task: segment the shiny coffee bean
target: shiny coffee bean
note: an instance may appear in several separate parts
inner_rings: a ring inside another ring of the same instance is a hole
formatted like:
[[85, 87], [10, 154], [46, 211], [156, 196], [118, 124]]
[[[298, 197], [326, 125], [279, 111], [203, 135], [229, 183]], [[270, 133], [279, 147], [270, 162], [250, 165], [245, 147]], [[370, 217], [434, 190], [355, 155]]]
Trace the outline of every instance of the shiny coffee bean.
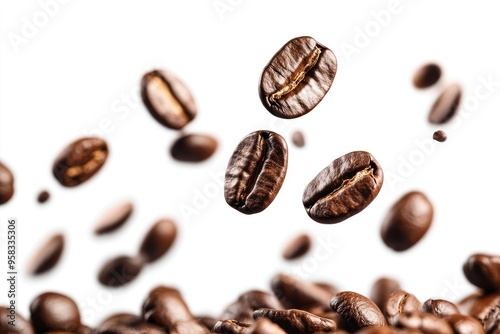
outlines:
[[267, 292], [258, 290], [251, 290], [240, 295], [236, 301], [228, 306], [224, 311], [221, 317], [222, 320], [234, 320], [245, 323], [253, 323], [253, 312], [258, 309], [262, 308], [279, 309], [283, 309], [283, 307], [279, 300], [273, 295]]
[[427, 88], [433, 85], [438, 82], [441, 76], [442, 71], [439, 65], [433, 63], [429, 63], [424, 65], [417, 69], [413, 77], [413, 83], [415, 87], [420, 89]]
[[327, 290], [313, 283], [302, 280], [286, 274], [279, 274], [274, 276], [271, 282], [271, 288], [274, 294], [285, 307], [306, 310], [313, 307], [319, 306], [325, 309], [329, 307], [332, 294]]
[[95, 224], [94, 233], [97, 235], [107, 234], [116, 230], [125, 224], [133, 213], [133, 203], [129, 201], [126, 201], [114, 206], [106, 211], [104, 215], [100, 218], [96, 225]]
[[80, 313], [76, 304], [72, 299], [65, 295], [53, 292], [47, 292], [40, 295], [34, 299], [30, 306], [31, 320], [33, 327], [37, 333], [42, 333], [52, 331], [63, 331], [76, 332], [81, 325]]
[[485, 254], [474, 254], [469, 257], [463, 268], [463, 272], [470, 283], [486, 291], [500, 291], [500, 256]]
[[10, 312], [12, 311], [8, 308], [0, 305], [0, 333], [19, 334], [36, 334], [30, 322], [20, 315], [16, 309], [15, 311], [15, 315]]
[[64, 149], [55, 160], [53, 167], [53, 174], [59, 183], [66, 187], [74, 187], [79, 185], [88, 180], [99, 171], [106, 161], [108, 154], [108, 147], [106, 142], [102, 139], [89, 137], [90, 138], [82, 138], [73, 142]]
[[291, 260], [296, 259], [306, 254], [310, 250], [312, 243], [311, 237], [307, 234], [301, 233], [288, 242], [284, 248], [282, 254], [283, 258], [287, 260]]
[[250, 326], [250, 324], [242, 322], [235, 320], [219, 320], [214, 326], [212, 330], [212, 333], [228, 334], [241, 334], [248, 333], [247, 330]]
[[133, 280], [138, 276], [142, 269], [144, 264], [142, 258], [126, 256], [119, 256], [106, 262], [102, 267], [98, 275], [98, 279], [100, 283], [106, 286], [113, 287], [118, 287], [127, 284]]
[[33, 257], [28, 265], [28, 269], [29, 273], [33, 275], [37, 275], [42, 274], [54, 268], [59, 261], [63, 252], [65, 246], [65, 242], [64, 235], [58, 233], [54, 235], [50, 238], [35, 252]]
[[176, 223], [169, 219], [161, 219], [151, 227], [144, 239], [140, 247], [139, 253], [143, 260], [149, 263], [156, 261], [168, 251], [172, 247], [177, 235], [177, 230]]
[[381, 167], [375, 159], [370, 153], [362, 151], [356, 151], [347, 154], [334, 160], [330, 165], [325, 168], [311, 181], [305, 189], [303, 195], [303, 204], [309, 217], [317, 222], [325, 224], [333, 224], [341, 222], [351, 217], [365, 209], [375, 198], [378, 194], [382, 186], [383, 180], [383, 173]]
[[172, 73], [162, 70], [153, 70], [144, 75], [141, 82], [141, 94], [143, 102], [150, 113], [158, 122], [168, 128], [175, 129], [181, 129], [194, 119], [197, 113], [196, 103], [192, 95], [186, 85]]
[[479, 321], [470, 316], [465, 315], [461, 314], [454, 314], [444, 317], [444, 318], [452, 328], [454, 334], [485, 334], [484, 328]]
[[439, 142], [443, 142], [447, 140], [447, 134], [442, 130], [438, 130], [433, 133], [433, 139]]
[[262, 318], [266, 318], [279, 326], [289, 334], [294, 334], [323, 333], [334, 333], [337, 328], [336, 323], [332, 320], [320, 317], [304, 311], [295, 309], [283, 310], [275, 310], [262, 308], [254, 312], [254, 319]]
[[331, 308], [336, 312], [339, 313], [346, 323], [351, 331], [355, 331], [365, 327], [387, 326], [387, 323], [384, 316], [381, 311], [373, 301], [366, 297], [357, 293], [349, 291], [344, 291], [338, 293], [332, 297], [330, 304]]
[[417, 242], [421, 240], [432, 224], [434, 212], [433, 206], [427, 196], [421, 192], [417, 191], [411, 191], [402, 196], [391, 208], [387, 214], [381, 228], [381, 236], [385, 244], [392, 249], [396, 251], [404, 251], [414, 246]]
[[304, 136], [302, 132], [297, 130], [298, 131], [294, 131], [292, 135], [292, 143], [296, 146], [300, 148], [304, 147], [305, 145], [305, 140]]
[[324, 97], [331, 87], [337, 71], [337, 60], [333, 52], [323, 45], [316, 41], [311, 37], [305, 36], [292, 39], [279, 50], [265, 67], [260, 79], [259, 94], [261, 101], [266, 109], [275, 116], [288, 119], [303, 116], [312, 110]]
[[387, 320], [390, 325], [394, 325], [398, 317], [403, 313], [420, 311], [421, 307], [421, 303], [414, 295], [407, 292], [403, 290], [396, 290], [388, 296], [387, 300], [383, 309], [384, 314]]
[[432, 107], [428, 116], [428, 121], [433, 124], [442, 124], [446, 123], [452, 119], [454, 115], [456, 115], [461, 100], [462, 90], [461, 86], [457, 84], [452, 84], [445, 89], [437, 99]]
[[37, 197], [37, 201], [41, 204], [45, 203], [50, 197], [50, 193], [48, 191], [44, 190], [40, 192]]
[[459, 314], [460, 312], [457, 306], [451, 302], [446, 300], [439, 299], [433, 300], [435, 299], [427, 299], [422, 306], [422, 311], [425, 312], [431, 313], [437, 316], [442, 318], [450, 315]]
[[216, 139], [210, 135], [200, 134], [188, 134], [182, 136], [175, 140], [170, 149], [171, 156], [176, 160], [184, 162], [201, 162], [206, 160], [212, 156], [218, 147], [218, 143]]
[[228, 163], [225, 175], [224, 196], [227, 203], [233, 208], [245, 214], [254, 214], [265, 210], [273, 201], [277, 195], [284, 181], [286, 175], [288, 160], [288, 148], [284, 138], [275, 132], [262, 130], [264, 131], [256, 131], [246, 136], [238, 145], [234, 151]]
[[167, 334], [162, 328], [146, 322], [140, 317], [132, 314], [120, 313], [111, 316], [107, 318], [98, 325], [92, 334], [146, 334]]
[[387, 301], [388, 297], [395, 291], [400, 290], [400, 286], [399, 282], [391, 278], [385, 277], [381, 277], [375, 281], [371, 289], [370, 295], [370, 299], [383, 311]]
[[480, 322], [487, 333], [500, 329], [500, 293], [494, 293], [486, 294], [476, 293], [466, 298], [460, 302], [458, 306], [462, 313], [471, 316]]
[[0, 205], [7, 203], [12, 197], [14, 193], [14, 177], [12, 173], [9, 168], [0, 162]]
[[429, 313], [424, 313], [418, 311], [414, 312], [408, 313], [403, 313], [399, 315], [395, 322], [395, 326], [398, 328], [407, 329], [413, 329], [420, 330], [424, 334], [454, 334], [453, 330], [449, 324], [444, 320], [433, 314]]

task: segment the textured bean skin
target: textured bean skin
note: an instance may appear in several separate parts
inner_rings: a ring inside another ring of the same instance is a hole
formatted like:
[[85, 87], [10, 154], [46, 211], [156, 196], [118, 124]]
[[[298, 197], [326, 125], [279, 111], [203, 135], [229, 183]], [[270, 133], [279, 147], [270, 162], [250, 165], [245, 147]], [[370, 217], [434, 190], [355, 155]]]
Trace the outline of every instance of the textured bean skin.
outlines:
[[383, 312], [386, 317], [387, 321], [390, 325], [394, 325], [397, 319], [402, 313], [419, 311], [421, 308], [421, 303], [414, 295], [407, 292], [403, 290], [396, 290], [388, 296]]
[[305, 334], [318, 332], [321, 333], [334, 333], [337, 328], [336, 323], [332, 320], [320, 317], [304, 311], [295, 309], [281, 310], [263, 309], [265, 308], [254, 311], [254, 319], [262, 318], [266, 318], [278, 325], [289, 334]]
[[485, 254], [472, 254], [467, 260], [463, 267], [463, 271], [469, 282], [482, 289], [489, 291], [500, 291], [500, 256]]
[[422, 306], [422, 311], [425, 312], [431, 313], [439, 317], [444, 317], [455, 314], [459, 314], [460, 312], [457, 306], [451, 302], [446, 300], [436, 299], [438, 300], [428, 299]]

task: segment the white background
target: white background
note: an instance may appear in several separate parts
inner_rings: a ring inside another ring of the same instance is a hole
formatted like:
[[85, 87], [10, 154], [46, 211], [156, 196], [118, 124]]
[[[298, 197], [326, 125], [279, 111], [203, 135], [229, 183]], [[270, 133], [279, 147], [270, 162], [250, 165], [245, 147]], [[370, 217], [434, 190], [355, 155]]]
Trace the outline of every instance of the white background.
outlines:
[[[300, 271], [305, 279], [330, 281], [342, 289], [368, 294], [373, 281], [384, 274], [399, 279], [403, 287], [421, 299], [446, 298], [455, 301], [475, 289], [463, 279], [462, 266], [469, 255], [475, 252], [499, 254], [498, 161], [500, 86], [484, 86], [483, 80], [500, 81], [498, 34], [500, 23], [495, 1], [399, 1], [396, 13], [385, 18], [384, 27], [375, 21], [374, 14], [387, 9], [391, 1], [249, 1], [220, 0], [230, 8], [216, 10], [213, 1], [67, 1], [51, 16], [37, 32], [16, 46], [11, 36], [23, 37], [23, 27], [43, 10], [38, 1], [1, 1], [0, 57], [0, 158], [15, 174], [15, 196], [0, 209], [4, 232], [9, 216], [19, 220], [19, 255], [18, 310], [27, 317], [30, 302], [43, 291], [65, 292], [79, 303], [85, 323], [93, 326], [116, 311], [138, 313], [147, 293], [159, 283], [179, 288], [193, 313], [217, 315], [241, 293], [253, 288], [268, 290], [271, 277], [279, 272]], [[338, 72], [329, 93], [311, 113], [294, 120], [275, 119], [261, 104], [256, 86], [263, 67], [289, 39], [307, 34], [331, 49], [338, 57]], [[211, 174], [221, 175], [236, 144], [250, 132], [262, 129], [277, 131], [289, 141], [289, 167], [285, 182], [275, 201], [262, 213], [246, 216], [229, 207], [224, 200], [220, 183], [214, 183]], [[301, 203], [302, 191], [309, 181], [334, 159], [355, 149], [372, 152], [386, 173], [384, 186], [376, 199], [361, 213], [337, 225], [321, 225], [309, 219]], [[176, 163], [168, 154], [168, 148], [179, 133], [161, 126], [148, 113], [136, 94], [142, 74], [156, 67], [174, 72], [191, 89], [198, 106], [198, 117], [185, 128], [185, 132], [214, 134], [220, 142], [215, 155], [203, 164]], [[146, 231], [161, 216], [176, 219], [180, 234], [171, 252], [147, 268], [128, 286], [109, 290], [98, 283], [96, 276], [103, 262], [117, 255], [135, 254]], [[386, 247], [380, 239], [380, 225], [387, 210], [401, 195], [415, 188], [426, 193], [435, 206], [435, 220], [426, 237], [408, 252], [396, 253]], [[104, 167], [95, 177], [75, 189], [62, 188], [50, 173], [54, 158], [68, 143], [98, 128], [103, 122], [110, 155]], [[56, 232], [64, 233], [67, 243], [59, 265], [47, 274], [33, 279], [25, 273], [27, 261], [46, 239]], [[427, 122], [428, 110], [442, 89], [455, 81], [464, 87], [461, 115], [440, 128]], [[136, 210], [127, 225], [112, 235], [97, 238], [92, 233], [95, 222], [108, 208], [125, 199], [133, 200]], [[279, 257], [286, 241], [301, 231], [312, 233], [315, 243], [313, 252], [298, 261], [286, 262]], [[429, 60], [442, 64], [443, 77], [438, 86], [417, 91], [410, 82], [415, 69]], [[300, 150], [291, 144], [291, 133], [299, 128], [306, 136], [306, 146]], [[320, 262], [313, 253], [325, 250], [319, 240], [339, 246]], [[431, 142], [432, 132], [441, 128], [449, 134], [447, 143]], [[41, 189], [49, 189], [51, 199], [41, 206], [35, 199]], [[6, 303], [6, 284], [2, 278], [0, 304]], [[198, 210], [190, 215], [181, 212], [188, 207]], [[357, 48], [353, 54], [346, 52], [348, 45]], [[359, 30], [372, 34], [363, 40]], [[477, 100], [476, 92], [490, 95]]]

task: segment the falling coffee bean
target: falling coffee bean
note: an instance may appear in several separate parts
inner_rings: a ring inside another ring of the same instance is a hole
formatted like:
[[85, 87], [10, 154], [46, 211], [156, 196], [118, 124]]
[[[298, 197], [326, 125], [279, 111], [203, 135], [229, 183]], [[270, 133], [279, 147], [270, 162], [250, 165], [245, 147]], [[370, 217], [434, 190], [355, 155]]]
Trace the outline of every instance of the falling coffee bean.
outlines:
[[60, 331], [77, 332], [81, 325], [80, 313], [76, 304], [72, 299], [65, 295], [54, 292], [47, 292], [40, 295], [33, 300], [30, 306], [31, 320], [33, 327], [37, 333], [43, 333], [53, 331]]
[[415, 87], [420, 89], [427, 88], [433, 85], [438, 82], [441, 76], [442, 71], [439, 65], [433, 63], [429, 63], [424, 65], [417, 69], [413, 77], [413, 83]]
[[293, 132], [292, 137], [292, 141], [295, 146], [300, 147], [300, 148], [305, 146], [305, 140], [304, 136], [302, 132], [297, 130], [298, 131]]
[[316, 333], [333, 333], [336, 331], [337, 327], [336, 323], [332, 320], [320, 317], [305, 311], [296, 309], [282, 310], [278, 310], [264, 308], [254, 311], [254, 319], [266, 318], [276, 324], [283, 329], [289, 334]]
[[332, 51], [311, 37], [305, 36], [292, 39], [279, 50], [265, 67], [260, 79], [259, 94], [261, 101], [266, 109], [275, 116], [288, 119], [299, 117], [306, 114], [316, 107], [330, 89], [337, 71], [337, 59]]
[[56, 159], [53, 168], [53, 174], [60, 184], [66, 187], [74, 187], [79, 185], [89, 179], [101, 169], [107, 159], [108, 153], [108, 147], [105, 141], [101, 139], [89, 137], [80, 139], [73, 142], [62, 151]]
[[463, 266], [463, 272], [470, 283], [486, 291], [496, 291], [500, 292], [500, 256], [485, 254], [472, 254]]
[[174, 142], [170, 149], [171, 156], [176, 160], [184, 162], [201, 162], [206, 160], [212, 156], [217, 149], [218, 143], [216, 139], [210, 135], [198, 134], [188, 134], [180, 137]]
[[9, 168], [0, 162], [0, 205], [7, 203], [12, 197], [14, 193], [14, 177], [12, 173]]
[[37, 197], [37, 201], [41, 204], [45, 203], [50, 197], [50, 193], [48, 191], [44, 190], [40, 192]]
[[28, 270], [30, 274], [35, 275], [42, 274], [52, 269], [58, 263], [60, 259], [64, 249], [65, 243], [64, 235], [58, 233], [54, 235], [45, 242], [34, 254], [28, 266]]
[[238, 145], [234, 151], [228, 163], [225, 175], [224, 192], [224, 196], [227, 203], [233, 208], [245, 214], [254, 214], [265, 210], [273, 201], [281, 188], [286, 174], [288, 161], [288, 148], [285, 140], [279, 134], [266, 130], [253, 132], [245, 137]]
[[312, 243], [311, 237], [307, 234], [301, 233], [288, 242], [285, 247], [282, 253], [283, 258], [287, 260], [291, 260], [296, 259], [306, 254], [310, 250]]
[[129, 201], [125, 201], [107, 210], [107, 211], [100, 219], [95, 226], [94, 231], [95, 234], [98, 235], [106, 234], [114, 231], [121, 227], [124, 223], [125, 224], [133, 212], [133, 203]]
[[338, 292], [331, 300], [330, 305], [335, 312], [339, 313], [348, 326], [351, 331], [356, 331], [364, 327], [371, 327], [386, 326], [387, 324], [385, 317], [375, 303], [368, 298], [355, 292], [349, 291]]
[[375, 198], [378, 194], [382, 186], [383, 180], [383, 174], [382, 169], [376, 160], [370, 153], [356, 150], [334, 160], [330, 165], [325, 168], [308, 184], [304, 191], [302, 200], [308, 216], [317, 222], [325, 224], [333, 224], [341, 222], [351, 217], [365, 209]]
[[142, 269], [144, 263], [141, 258], [126, 256], [120, 256], [106, 262], [102, 267], [99, 273], [98, 278], [100, 283], [106, 286], [113, 287], [117, 287], [122, 286], [132, 281], [138, 276]]
[[172, 247], [177, 235], [177, 228], [175, 222], [169, 219], [161, 219], [152, 226], [144, 238], [140, 248], [139, 253], [143, 260], [148, 263], [154, 262], [166, 253]]
[[441, 130], [440, 130], [433, 132], [433, 139], [439, 142], [443, 142], [447, 140], [447, 136], [445, 132]]
[[[14, 315], [11, 314], [11, 310], [6, 307], [0, 306], [0, 333], [17, 334], [36, 334], [30, 322], [20, 315], [18, 311], [16, 310]], [[12, 321], [14, 317], [15, 321], [13, 323]], [[11, 324], [15, 324], [14, 326]]]
[[462, 90], [461, 86], [457, 84], [452, 84], [445, 89], [438, 98], [435, 102], [430, 111], [428, 118], [429, 122], [433, 124], [443, 124], [449, 122], [456, 113], [461, 100]]

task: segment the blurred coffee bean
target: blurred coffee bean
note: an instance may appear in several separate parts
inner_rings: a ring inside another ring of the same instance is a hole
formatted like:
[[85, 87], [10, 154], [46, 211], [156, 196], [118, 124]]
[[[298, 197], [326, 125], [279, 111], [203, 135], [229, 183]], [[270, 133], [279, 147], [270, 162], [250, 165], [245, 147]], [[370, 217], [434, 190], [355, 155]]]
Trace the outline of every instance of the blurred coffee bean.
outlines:
[[479, 321], [470, 316], [465, 315], [461, 314], [454, 314], [444, 317], [444, 318], [452, 328], [454, 334], [485, 334], [484, 328]]
[[433, 105], [429, 113], [428, 118], [429, 122], [433, 124], [443, 124], [448, 122], [456, 115], [461, 100], [462, 90], [461, 86], [457, 84], [452, 84], [447, 87], [441, 94], [437, 99]]
[[297, 147], [301, 148], [305, 146], [305, 140], [304, 136], [302, 132], [297, 130], [298, 131], [294, 131], [292, 135], [292, 143]]
[[250, 326], [250, 324], [242, 322], [235, 320], [220, 320], [215, 324], [213, 328], [212, 333], [231, 334], [241, 334], [248, 333], [247, 330]]
[[500, 256], [485, 254], [472, 254], [463, 266], [463, 272], [470, 283], [486, 291], [500, 291]]
[[219, 320], [218, 319], [211, 316], [203, 315], [201, 316], [197, 316], [195, 317], [197, 321], [208, 329], [211, 330]]
[[40, 192], [37, 197], [37, 201], [41, 204], [45, 203], [50, 197], [50, 193], [48, 191], [44, 190]]
[[488, 334], [500, 328], [500, 293], [491, 293], [487, 294], [483, 293], [475, 293], [461, 301], [458, 305], [461, 312], [470, 316], [471, 316], [480, 322], [483, 327]]
[[63, 331], [76, 332], [81, 325], [80, 321], [80, 313], [76, 304], [72, 299], [65, 295], [53, 292], [47, 292], [41, 294], [33, 300], [30, 306], [31, 320], [33, 327], [37, 333], [42, 333], [52, 331]]
[[430, 313], [426, 313], [415, 311], [416, 312], [404, 313], [400, 314], [397, 318], [395, 322], [395, 326], [399, 328], [406, 329], [415, 329], [419, 330], [424, 334], [454, 334], [453, 330], [448, 323], [444, 320], [435, 315]]
[[397, 318], [403, 313], [413, 312], [420, 311], [421, 307], [421, 303], [414, 295], [403, 290], [396, 290], [388, 296], [383, 311], [388, 323], [391, 325], [394, 325]]
[[63, 252], [65, 245], [65, 240], [64, 235], [58, 233], [49, 238], [42, 246], [37, 249], [30, 261], [28, 265], [28, 272], [32, 275], [37, 275], [42, 274], [54, 268], [59, 261]]
[[313, 314], [300, 310], [295, 309], [283, 310], [275, 310], [262, 308], [254, 312], [254, 319], [262, 318], [266, 318], [276, 324], [283, 329], [289, 334], [327, 333], [333, 333], [336, 331], [337, 327], [335, 322], [329, 319], [319, 317]]
[[288, 242], [285, 246], [282, 253], [283, 258], [287, 260], [291, 260], [299, 258], [306, 254], [310, 249], [312, 244], [312, 240], [310, 236], [305, 233], [301, 233]]
[[159, 327], [152, 324], [147, 323], [140, 317], [132, 314], [124, 313], [118, 313], [120, 314], [115, 314], [107, 318], [100, 323], [92, 333], [93, 334], [147, 334], [167, 334], [164, 330]]
[[114, 231], [121, 227], [121, 226], [127, 222], [133, 212], [133, 203], [129, 201], [125, 201], [114, 206], [106, 211], [101, 217], [95, 226], [94, 231], [95, 234], [98, 235], [106, 234]]
[[384, 316], [375, 303], [368, 298], [355, 292], [347, 291], [336, 293], [331, 300], [330, 305], [333, 310], [341, 315], [351, 331], [356, 331], [364, 327], [369, 327], [386, 326], [387, 324]]
[[2, 163], [0, 161], [0, 205], [7, 203], [12, 197], [14, 193], [14, 177], [12, 173], [8, 167]]
[[187, 134], [176, 139], [170, 148], [170, 155], [176, 160], [184, 162], [201, 162], [206, 160], [212, 156], [218, 147], [218, 142], [213, 136], [202, 134]]
[[386, 304], [388, 298], [390, 294], [397, 290], [400, 290], [400, 286], [399, 282], [394, 279], [386, 277], [381, 277], [375, 281], [371, 289], [370, 295], [370, 299], [379, 307], [379, 309], [383, 311]]
[[329, 291], [324, 289], [313, 283], [301, 280], [297, 278], [284, 274], [278, 274], [272, 278], [271, 284], [271, 288], [274, 294], [283, 305], [287, 308], [303, 309], [304, 310], [317, 306], [321, 306], [325, 309], [329, 307], [332, 295]]
[[137, 277], [141, 271], [144, 264], [142, 258], [126, 256], [119, 256], [104, 263], [98, 275], [98, 279], [100, 283], [106, 286], [111, 287], [119, 287], [129, 283]]
[[14, 309], [3, 306], [0, 306], [0, 333], [17, 334], [36, 334], [30, 322], [20, 315], [18, 311]]
[[413, 77], [413, 83], [415, 87], [420, 89], [427, 88], [433, 85], [438, 82], [441, 76], [441, 70], [440, 66], [434, 63], [430, 63], [423, 65], [417, 69]]
[[144, 238], [139, 251], [140, 255], [146, 262], [150, 263], [156, 261], [170, 249], [176, 239], [177, 231], [176, 223], [169, 219], [161, 219], [152, 226]]
[[444, 131], [440, 130], [438, 130], [433, 133], [433, 139], [439, 142], [443, 142], [447, 140], [447, 135]]
[[245, 323], [253, 323], [253, 312], [258, 309], [262, 308], [279, 309], [283, 309], [283, 307], [279, 300], [273, 295], [267, 292], [258, 290], [250, 290], [240, 295], [236, 301], [228, 306], [224, 311], [221, 317], [222, 320], [234, 320]]
[[451, 302], [446, 300], [439, 299], [433, 300], [435, 299], [427, 299], [422, 306], [422, 311], [425, 312], [431, 313], [439, 317], [444, 317], [455, 314], [459, 314], [460, 312], [457, 306]]

